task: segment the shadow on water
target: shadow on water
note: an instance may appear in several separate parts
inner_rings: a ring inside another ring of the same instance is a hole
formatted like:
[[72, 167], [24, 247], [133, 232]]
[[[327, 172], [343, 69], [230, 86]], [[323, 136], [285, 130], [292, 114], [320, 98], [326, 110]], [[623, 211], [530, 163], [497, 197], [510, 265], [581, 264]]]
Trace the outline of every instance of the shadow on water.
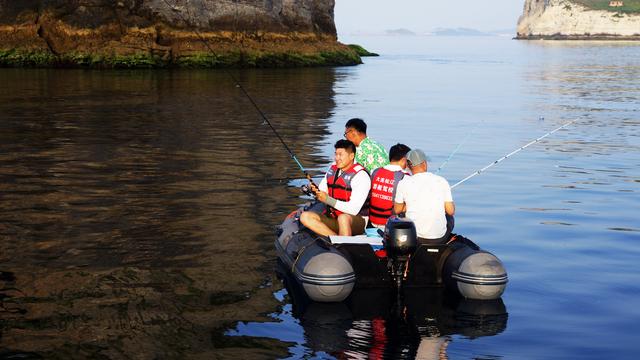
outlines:
[[[225, 73], [213, 71], [97, 71], [0, 69], [0, 107], [2, 131], [0, 135], [0, 190], [3, 196], [0, 205], [0, 259], [2, 274], [0, 284], [17, 290], [0, 290], [2, 308], [23, 310], [0, 313], [0, 348], [62, 358], [113, 357], [145, 358], [218, 353], [219, 349], [204, 334], [229, 322], [257, 320], [277, 306], [270, 276], [274, 257], [271, 227], [297, 204], [296, 190], [287, 187], [288, 181], [302, 176], [269, 127], [262, 125], [259, 115]], [[237, 76], [305, 166], [313, 171], [328, 161], [317, 153], [328, 132], [327, 120], [335, 108], [333, 88], [338, 76], [333, 69], [241, 71]], [[273, 350], [257, 349], [258, 356], [273, 357], [285, 351], [276, 344]]]
[[278, 273], [287, 288], [276, 295], [283, 304], [281, 312], [272, 315], [277, 322], [263, 323], [241, 323], [226, 332], [227, 337], [238, 337], [246, 340], [256, 341], [274, 337], [290, 344], [289, 350], [291, 358], [322, 358], [333, 357], [341, 359], [438, 359], [447, 357], [447, 348], [451, 342], [455, 342], [454, 336], [461, 336], [470, 339], [497, 335], [506, 330], [508, 317], [506, 306], [501, 299], [490, 301], [467, 300], [445, 293], [443, 289], [406, 289], [402, 302], [397, 302], [396, 293], [391, 289], [357, 289], [342, 303], [319, 303], [311, 301], [280, 263]]

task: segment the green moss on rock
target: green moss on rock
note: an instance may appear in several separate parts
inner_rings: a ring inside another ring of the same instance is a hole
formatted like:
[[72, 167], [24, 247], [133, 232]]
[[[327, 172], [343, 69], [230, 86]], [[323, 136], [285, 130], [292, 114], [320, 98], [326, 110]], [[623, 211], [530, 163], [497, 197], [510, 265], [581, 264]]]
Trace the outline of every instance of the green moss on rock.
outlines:
[[238, 51], [222, 53], [201, 52], [169, 59], [150, 54], [118, 55], [112, 55], [77, 53], [71, 53], [60, 55], [55, 55], [49, 52], [42, 51], [0, 50], [0, 67], [65, 67], [88, 68], [157, 68], [174, 67], [197, 68], [249, 68], [253, 67], [266, 68], [304, 67], [327, 66], [341, 66], [361, 64], [362, 62], [357, 52], [349, 48], [344, 48], [344, 50], [322, 51], [315, 53], [304, 53], [292, 51], [282, 52]]
[[295, 52], [236, 52], [223, 54], [203, 53], [198, 53], [194, 55], [180, 57], [177, 61], [175, 65], [182, 67], [215, 68], [233, 67], [268, 68], [308, 67], [321, 66], [340, 66], [361, 64], [362, 62], [359, 56], [354, 51], [326, 51], [308, 54]]
[[139, 54], [127, 56], [116, 55], [112, 56], [108, 56], [97, 54], [71, 53], [60, 55], [55, 55], [49, 52], [39, 51], [0, 50], [0, 66], [5, 67], [75, 67], [98, 68], [151, 68], [164, 67], [169, 64], [159, 57], [151, 55]]
[[0, 50], [0, 66], [31, 67], [44, 67], [49, 66], [55, 62], [56, 57], [49, 52], [39, 51], [25, 52], [13, 50]]
[[379, 56], [379, 54], [371, 52], [370, 52], [360, 45], [354, 44], [349, 44], [348, 46], [356, 52], [359, 56], [364, 57], [375, 56]]

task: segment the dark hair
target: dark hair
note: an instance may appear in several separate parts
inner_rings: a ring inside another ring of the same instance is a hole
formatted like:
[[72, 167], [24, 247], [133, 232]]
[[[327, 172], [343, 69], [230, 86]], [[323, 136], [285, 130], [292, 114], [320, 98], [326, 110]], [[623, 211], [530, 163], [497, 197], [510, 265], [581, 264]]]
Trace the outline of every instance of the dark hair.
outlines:
[[367, 126], [365, 122], [362, 119], [358, 118], [353, 118], [349, 120], [348, 120], [346, 124], [345, 125], [346, 128], [353, 128], [359, 132], [365, 134], [366, 134]]
[[407, 154], [411, 149], [407, 146], [403, 144], [398, 143], [390, 148], [389, 153], [389, 160], [392, 161], [398, 161], [402, 159], [404, 156], [405, 158]]
[[356, 147], [354, 143], [348, 140], [342, 139], [336, 142], [334, 147], [337, 149], [341, 148], [346, 150], [347, 152], [354, 153], [354, 155], [356, 151]]

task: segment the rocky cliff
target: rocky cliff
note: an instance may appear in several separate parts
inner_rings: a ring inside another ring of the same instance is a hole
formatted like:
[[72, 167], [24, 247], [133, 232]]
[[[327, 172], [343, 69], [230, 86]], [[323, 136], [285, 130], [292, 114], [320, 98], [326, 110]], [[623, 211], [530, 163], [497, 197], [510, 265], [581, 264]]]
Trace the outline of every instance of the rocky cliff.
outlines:
[[71, 65], [104, 66], [170, 66], [174, 65], [197, 66], [271, 66], [353, 64], [361, 62], [354, 51], [337, 42], [333, 13], [335, 0], [19, 0], [0, 0], [0, 65]]
[[627, 13], [611, 10], [596, 10], [590, 9], [576, 2], [565, 0], [526, 0], [523, 14], [518, 21], [517, 38], [522, 39], [535, 39], [539, 38], [548, 39], [624, 39], [640, 40], [640, 14]]

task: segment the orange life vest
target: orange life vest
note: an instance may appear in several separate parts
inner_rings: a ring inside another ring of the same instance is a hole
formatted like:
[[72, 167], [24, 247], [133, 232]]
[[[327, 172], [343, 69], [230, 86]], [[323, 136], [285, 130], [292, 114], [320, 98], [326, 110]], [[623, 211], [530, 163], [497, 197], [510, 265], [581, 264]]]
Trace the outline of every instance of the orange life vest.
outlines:
[[369, 213], [369, 218], [372, 224], [384, 226], [386, 224], [387, 220], [393, 213], [394, 202], [397, 185], [399, 182], [406, 174], [401, 170], [393, 171], [383, 168], [378, 168], [372, 172], [372, 184]]

